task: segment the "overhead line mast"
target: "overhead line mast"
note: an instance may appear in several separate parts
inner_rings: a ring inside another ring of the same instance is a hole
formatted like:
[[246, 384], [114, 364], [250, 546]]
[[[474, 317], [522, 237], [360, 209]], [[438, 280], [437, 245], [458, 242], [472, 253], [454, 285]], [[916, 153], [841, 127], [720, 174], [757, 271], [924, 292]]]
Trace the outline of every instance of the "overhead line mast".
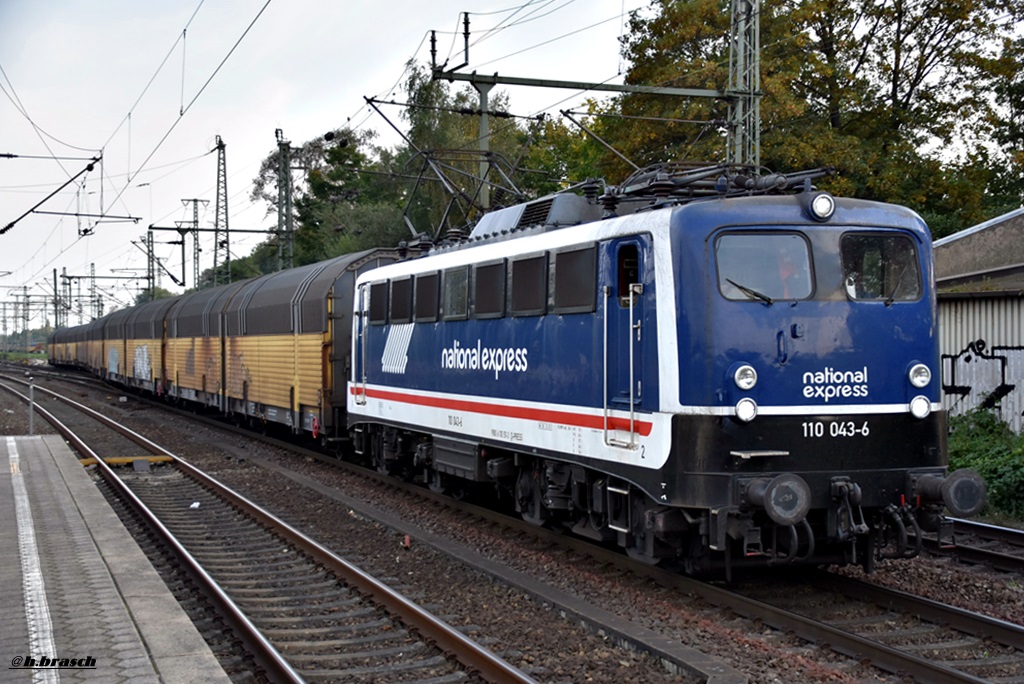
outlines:
[[757, 169], [760, 165], [760, 55], [759, 22], [760, 13], [759, 0], [732, 0], [732, 15], [730, 37], [730, 70], [729, 93], [733, 94], [729, 102], [729, 132], [731, 136], [727, 158], [729, 162], [752, 166]]
[[[220, 256], [223, 251], [226, 276], [226, 283], [231, 283], [230, 246], [230, 235], [228, 219], [228, 200], [226, 182], [226, 146], [221, 137], [216, 135], [216, 149], [218, 153], [216, 201], [215, 206], [213, 280], [214, 287], [218, 284], [218, 266], [221, 261]], [[223, 240], [221, 234], [223, 230]]]
[[727, 101], [729, 105], [727, 163], [759, 168], [760, 162], [760, 118], [759, 114], [760, 88], [759, 28], [760, 0], [733, 0], [730, 36], [730, 76], [728, 90], [718, 90], [585, 82], [500, 76], [496, 73], [489, 76], [476, 73], [462, 73], [457, 70], [469, 64], [469, 12], [464, 13], [464, 58], [461, 64], [446, 70], [447, 64], [437, 65], [436, 32], [431, 32], [432, 79], [469, 82], [478, 91], [480, 115], [479, 144], [482, 155], [480, 164], [481, 202], [485, 211], [490, 208], [486, 180], [489, 167], [487, 156], [489, 149], [488, 93], [494, 85], [500, 84], [675, 96], [713, 98]]

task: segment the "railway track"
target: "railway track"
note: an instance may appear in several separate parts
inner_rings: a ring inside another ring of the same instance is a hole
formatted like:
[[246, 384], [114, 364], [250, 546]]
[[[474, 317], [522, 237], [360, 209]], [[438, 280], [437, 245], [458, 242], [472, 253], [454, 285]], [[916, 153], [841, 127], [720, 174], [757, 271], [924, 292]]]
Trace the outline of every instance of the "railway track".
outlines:
[[[745, 588], [727, 588], [686, 577], [664, 569], [636, 564], [617, 552], [526, 523], [464, 501], [458, 501], [370, 471], [365, 476], [408, 494], [495, 524], [590, 559], [592, 563], [617, 567], [627, 572], [645, 575], [663, 586], [701, 598], [717, 606], [817, 644], [824, 645], [845, 656], [865, 661], [885, 672], [923, 682], [975, 682], [1024, 681], [1024, 627], [823, 571], [773, 584], [778, 590], [774, 596], [757, 583]], [[293, 476], [281, 467], [267, 464], [279, 477], [290, 477], [309, 486], [301, 476]], [[575, 608], [568, 604], [561, 607], [570, 613]]]
[[[134, 509], [178, 556], [272, 681], [455, 681], [532, 682], [529, 677], [373, 577], [328, 550], [156, 444], [87, 407], [47, 389], [36, 387], [34, 393], [55, 399], [89, 419], [75, 421], [75, 432], [49, 411], [49, 400], [36, 408], [79, 452], [96, 460], [108, 487], [130, 501]], [[75, 433], [79, 430], [96, 436], [100, 424], [122, 436], [102, 450], [146, 464], [153, 455], [168, 462], [154, 469], [142, 467], [123, 474], [116, 473]]]
[[1024, 681], [1024, 630], [1021, 626], [862, 581], [823, 571], [801, 574], [801, 582], [749, 582], [733, 589], [736, 594], [751, 601], [734, 609], [756, 612], [757, 617], [780, 629], [787, 629], [818, 643], [827, 643], [833, 648], [848, 655], [868, 659], [877, 666], [890, 672], [909, 675], [919, 682], [975, 682]]
[[[866, 661], [881, 670], [919, 682], [1024, 682], [1024, 627], [912, 595], [823, 571], [778, 577], [766, 583], [763, 575], [742, 586], [725, 587], [680, 575], [666, 569], [636, 564], [613, 551], [508, 519], [504, 524], [519, 532], [570, 548], [573, 552], [590, 558], [592, 562], [613, 566], [649, 577], [660, 585], [701, 598], [724, 609], [856, 659]], [[448, 504], [468, 511], [489, 520], [496, 514], [464, 503]]]
[[937, 554], [952, 555], [962, 562], [983, 565], [1002, 571], [1024, 574], [1024, 530], [997, 526], [979, 522], [960, 519], [954, 519], [955, 546], [951, 548], [941, 545], [935, 537], [930, 535], [923, 538], [924, 547], [930, 552]]
[[[737, 591], [695, 581], [661, 569], [637, 566], [615, 553], [488, 511], [362, 470], [361, 476], [381, 482], [412, 497], [431, 499], [436, 505], [465, 511], [468, 516], [494, 522], [545, 544], [569, 549], [569, 553], [591, 559], [594, 564], [620, 567], [625, 572], [645, 575], [665, 587], [699, 597], [718, 607], [795, 635], [812, 644], [825, 644], [846, 657], [869, 662], [882, 671], [924, 682], [1024, 681], [1024, 645], [1020, 627], [937, 604], [828, 574], [801, 577], [800, 581], [775, 584], [773, 590], [760, 585]], [[288, 478], [305, 486], [316, 486], [305, 478], [277, 465], [267, 464], [279, 478]], [[574, 605], [558, 606], [573, 615]], [[335, 459], [323, 459], [337, 467]], [[644, 649], [643, 642], [633, 644]]]
[[[646, 575], [659, 584], [701, 598], [717, 606], [828, 648], [848, 657], [868, 662], [885, 672], [923, 682], [973, 682], [1024, 681], [1024, 627], [827, 572], [814, 573], [776, 583], [777, 593], [773, 596], [757, 583], [745, 588], [720, 587], [659, 568], [636, 564], [613, 550], [609, 550], [463, 502], [454, 502], [449, 498], [370, 472], [366, 476], [405, 492], [495, 523], [553, 546], [564, 547], [594, 563], [618, 567], [628, 572]], [[275, 473], [287, 478], [285, 470], [275, 467]]]

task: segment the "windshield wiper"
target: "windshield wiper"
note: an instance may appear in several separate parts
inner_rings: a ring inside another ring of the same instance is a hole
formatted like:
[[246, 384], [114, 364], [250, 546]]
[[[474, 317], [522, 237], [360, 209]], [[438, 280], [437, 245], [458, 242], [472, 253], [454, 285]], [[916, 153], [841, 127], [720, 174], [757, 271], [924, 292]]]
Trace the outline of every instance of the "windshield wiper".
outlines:
[[903, 278], [909, 267], [909, 263], [904, 266], [899, 275], [896, 282], [889, 295], [884, 301], [885, 307], [890, 307], [894, 302], [896, 293], [901, 285]]
[[752, 299], [758, 299], [764, 302], [768, 305], [772, 305], [774, 302], [772, 298], [767, 295], [746, 286], [740, 284], [730, 279], [726, 278], [726, 281], [738, 289]]

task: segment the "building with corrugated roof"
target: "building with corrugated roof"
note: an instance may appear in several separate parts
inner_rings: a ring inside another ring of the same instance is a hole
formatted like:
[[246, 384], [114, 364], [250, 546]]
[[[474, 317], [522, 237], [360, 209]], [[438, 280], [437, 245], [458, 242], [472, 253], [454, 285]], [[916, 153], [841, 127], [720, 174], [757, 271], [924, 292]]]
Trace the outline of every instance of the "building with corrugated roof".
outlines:
[[942, 361], [943, 403], [953, 416], [978, 407], [993, 408], [1018, 435], [1024, 430], [1024, 207], [935, 242], [934, 247]]

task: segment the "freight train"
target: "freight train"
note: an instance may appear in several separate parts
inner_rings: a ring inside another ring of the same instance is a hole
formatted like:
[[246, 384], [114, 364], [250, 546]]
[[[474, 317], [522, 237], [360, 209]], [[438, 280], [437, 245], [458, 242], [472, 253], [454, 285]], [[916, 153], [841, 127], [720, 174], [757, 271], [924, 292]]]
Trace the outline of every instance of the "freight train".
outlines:
[[972, 470], [946, 471], [946, 418], [940, 404], [939, 358], [930, 233], [920, 217], [904, 207], [832, 196], [811, 186], [816, 173], [755, 176], [727, 166], [698, 169], [665, 166], [642, 172], [620, 187], [587, 185], [581, 194], [563, 193], [484, 214], [467, 237], [416, 250], [373, 250], [120, 311], [81, 327], [57, 331], [48, 343], [51, 363], [82, 366], [108, 380], [178, 401], [201, 404], [257, 426], [279, 424], [370, 462], [381, 471], [419, 480], [437, 491], [490, 490], [532, 524], [558, 526], [622, 548], [641, 561], [675, 563], [690, 573], [732, 572], [734, 568], [786, 564], [859, 564], [869, 570], [876, 560], [917, 554], [924, 529], [952, 539], [946, 514], [973, 516], [985, 505], [985, 484]]

